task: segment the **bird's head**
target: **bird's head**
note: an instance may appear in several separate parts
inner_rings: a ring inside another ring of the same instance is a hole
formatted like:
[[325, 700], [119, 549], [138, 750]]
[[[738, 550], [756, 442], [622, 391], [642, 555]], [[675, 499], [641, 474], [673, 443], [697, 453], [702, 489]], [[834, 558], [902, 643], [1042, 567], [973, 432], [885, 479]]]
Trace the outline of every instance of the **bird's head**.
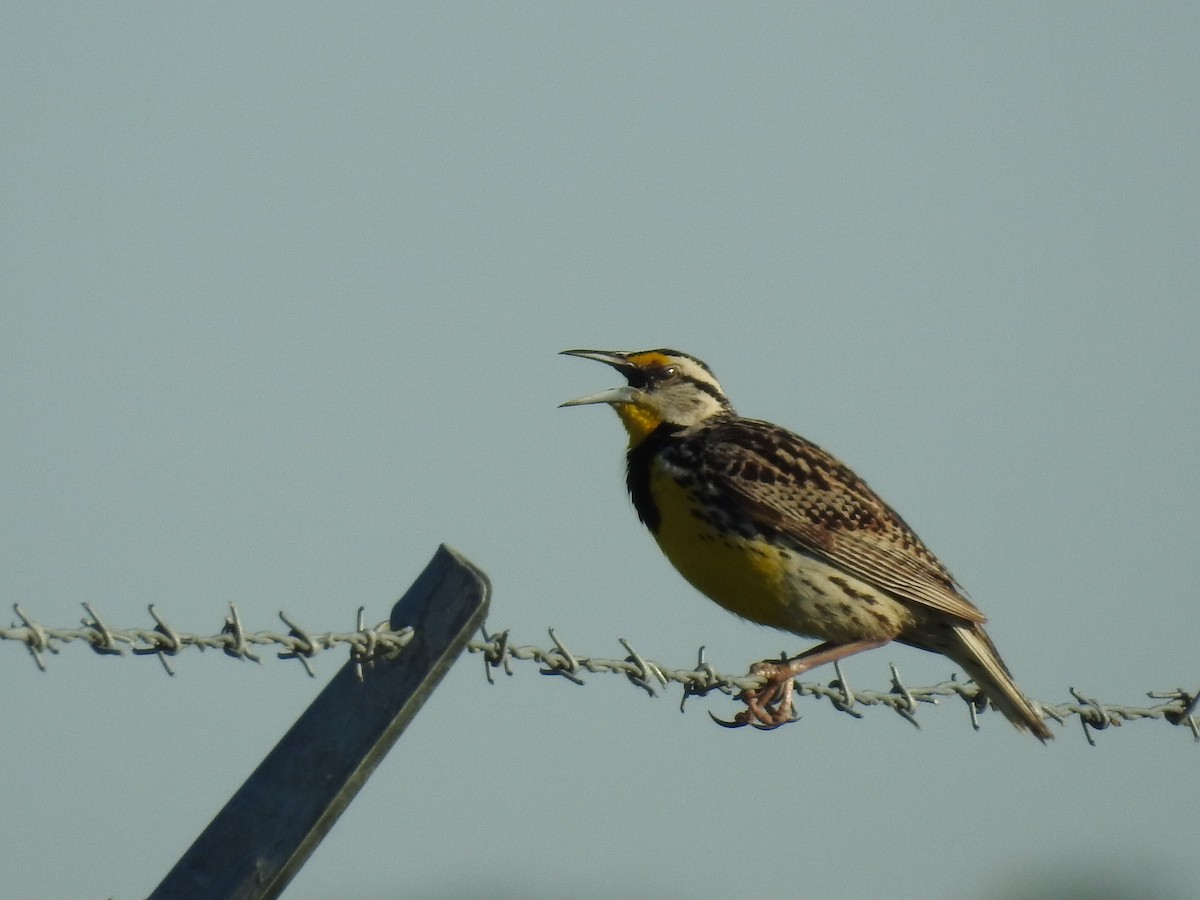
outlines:
[[567, 401], [561, 406], [573, 406], [604, 403], [613, 406], [629, 434], [631, 446], [635, 446], [658, 427], [665, 424], [684, 428], [694, 426], [714, 416], [733, 414], [733, 409], [708, 366], [697, 358], [674, 350], [663, 349], [629, 352], [576, 349], [562, 352], [566, 355], [595, 360], [612, 366], [626, 378], [627, 385]]

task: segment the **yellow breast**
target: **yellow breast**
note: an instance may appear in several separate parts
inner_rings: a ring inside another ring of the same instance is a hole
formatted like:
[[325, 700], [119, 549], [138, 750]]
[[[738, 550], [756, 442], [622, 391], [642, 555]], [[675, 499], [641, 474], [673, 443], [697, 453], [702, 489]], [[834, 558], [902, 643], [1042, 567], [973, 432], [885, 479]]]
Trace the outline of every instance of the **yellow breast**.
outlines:
[[760, 540], [744, 538], [721, 530], [695, 514], [699, 506], [695, 498], [656, 465], [651, 476], [651, 493], [662, 517], [655, 537], [663, 552], [677, 569], [694, 587], [731, 612], [755, 622], [796, 631], [795, 615], [789, 609], [790, 593], [787, 578], [789, 560], [787, 552]]

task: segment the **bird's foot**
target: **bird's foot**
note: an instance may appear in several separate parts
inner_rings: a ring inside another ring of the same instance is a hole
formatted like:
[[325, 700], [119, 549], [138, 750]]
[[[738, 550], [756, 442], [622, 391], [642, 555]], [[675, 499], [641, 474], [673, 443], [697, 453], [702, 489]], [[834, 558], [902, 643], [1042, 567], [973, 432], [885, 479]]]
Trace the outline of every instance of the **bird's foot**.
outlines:
[[737, 696], [747, 707], [735, 716], [731, 722], [712, 716], [713, 720], [724, 727], [735, 728], [750, 725], [761, 730], [772, 730], [796, 720], [793, 701], [795, 669], [787, 662], [764, 661], [752, 665], [749, 675], [765, 678], [764, 684], [757, 688], [746, 688]]

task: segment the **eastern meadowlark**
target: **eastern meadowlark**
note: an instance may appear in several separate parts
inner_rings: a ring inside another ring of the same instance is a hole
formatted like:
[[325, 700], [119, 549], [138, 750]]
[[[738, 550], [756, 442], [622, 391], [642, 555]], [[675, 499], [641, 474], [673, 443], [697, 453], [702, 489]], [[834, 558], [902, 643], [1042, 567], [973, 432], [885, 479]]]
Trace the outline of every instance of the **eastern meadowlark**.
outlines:
[[627, 486], [638, 515], [671, 563], [691, 584], [727, 610], [752, 621], [823, 641], [791, 660], [758, 662], [751, 671], [766, 678], [765, 686], [740, 695], [747, 707], [734, 722], [772, 727], [792, 719], [793, 678], [807, 670], [892, 641], [943, 654], [961, 666], [993, 704], [1020, 730], [1028, 730], [1043, 741], [1053, 738], [1037, 706], [1021, 693], [983, 627], [986, 618], [965, 596], [949, 572], [898, 515], [852, 471], [816, 445], [776, 425], [738, 416], [708, 366], [697, 358], [669, 349], [635, 352], [568, 350], [563, 353], [609, 364], [627, 379], [628, 385], [569, 401], [561, 405], [611, 404], [628, 432]]

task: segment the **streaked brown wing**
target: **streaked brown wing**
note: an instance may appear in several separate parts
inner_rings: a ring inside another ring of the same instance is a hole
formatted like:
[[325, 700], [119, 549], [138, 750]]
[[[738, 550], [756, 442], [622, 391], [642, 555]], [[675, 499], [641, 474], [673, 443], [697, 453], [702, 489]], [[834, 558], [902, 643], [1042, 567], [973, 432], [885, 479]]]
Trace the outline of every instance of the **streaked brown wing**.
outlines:
[[735, 497], [744, 512], [766, 529], [792, 540], [801, 548], [857, 578], [902, 597], [968, 621], [983, 623], [986, 617], [962, 595], [950, 573], [900, 517], [854, 473], [816, 445], [777, 426], [756, 420], [739, 419], [717, 425], [704, 436], [704, 457], [720, 486], [722, 495]]

